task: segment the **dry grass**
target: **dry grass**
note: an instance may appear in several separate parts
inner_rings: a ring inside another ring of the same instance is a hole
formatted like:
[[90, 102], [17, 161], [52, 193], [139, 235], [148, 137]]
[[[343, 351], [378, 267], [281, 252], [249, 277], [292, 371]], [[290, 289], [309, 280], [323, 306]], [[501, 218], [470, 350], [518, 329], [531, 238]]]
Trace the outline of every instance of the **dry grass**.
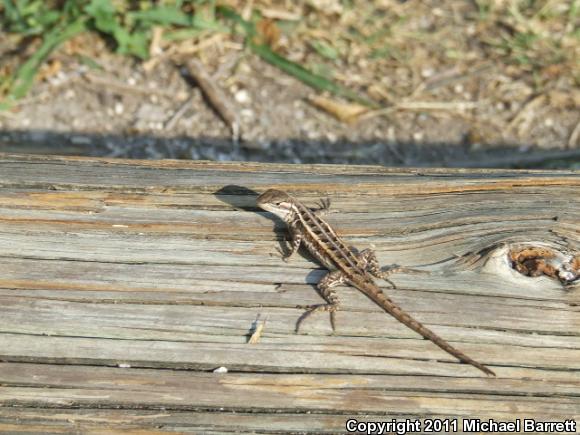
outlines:
[[[347, 86], [364, 91], [376, 101], [388, 106], [415, 105], [421, 110], [452, 110], [475, 119], [472, 139], [490, 141], [524, 138], [532, 125], [549, 112], [564, 111], [580, 107], [580, 29], [580, 1], [525, 1], [479, 0], [472, 2], [444, 1], [406, 1], [387, 0], [363, 2], [328, 0], [313, 0], [301, 2], [255, 0], [232, 2], [239, 10], [251, 8], [268, 17], [292, 18], [278, 21], [278, 27], [282, 29], [276, 50], [314, 71], [326, 74]], [[477, 112], [468, 114], [464, 109], [469, 106], [477, 106]]]
[[[340, 100], [330, 104], [338, 118], [347, 120], [385, 118], [398, 129], [397, 141], [454, 141], [446, 134], [452, 125], [461, 125], [462, 142], [475, 148], [484, 145], [513, 143], [555, 149], [580, 147], [580, 61], [580, 1], [546, 0], [403, 1], [399, 0], [356, 1], [352, 0], [228, 0], [220, 3], [231, 7], [247, 20], [255, 22], [258, 42], [268, 44], [275, 52], [374, 101], [381, 109], [370, 112], [361, 110], [353, 117], [340, 115]], [[215, 1], [189, 2], [187, 13], [194, 12], [204, 20], [205, 30], [154, 29], [149, 48], [150, 59], [141, 64], [148, 73], [169, 59], [186, 59], [194, 56], [215, 73], [226, 87], [245, 87], [237, 73], [237, 66], [244, 48], [244, 37], [240, 33], [223, 31], [231, 24], [215, 13]], [[64, 52], [77, 58], [100, 60], [104, 44], [86, 44], [86, 39], [73, 38], [64, 45]], [[59, 72], [58, 61], [42, 65], [38, 79], [48, 79]], [[327, 128], [340, 137], [336, 124], [329, 123]], [[5, 65], [0, 68], [0, 74], [8, 75], [10, 68]], [[345, 113], [352, 113], [353, 107], [344, 107]], [[366, 128], [356, 124], [350, 131]], [[264, 107], [252, 107], [258, 114]], [[175, 4], [169, 0], [159, 4]]]

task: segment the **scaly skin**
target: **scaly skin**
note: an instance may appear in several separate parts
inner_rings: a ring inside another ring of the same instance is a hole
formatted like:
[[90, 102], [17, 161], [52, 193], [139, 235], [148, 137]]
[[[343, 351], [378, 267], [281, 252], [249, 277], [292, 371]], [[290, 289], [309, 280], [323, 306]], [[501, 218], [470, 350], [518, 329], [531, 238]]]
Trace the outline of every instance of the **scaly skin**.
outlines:
[[322, 202], [319, 209], [310, 209], [284, 191], [269, 189], [257, 198], [257, 203], [259, 207], [276, 215], [287, 223], [292, 238], [291, 251], [285, 256], [285, 260], [297, 251], [302, 244], [317, 260], [330, 271], [318, 284], [318, 289], [327, 303], [311, 307], [298, 321], [296, 327], [297, 333], [302, 322], [314, 312], [325, 311], [330, 312], [332, 328], [335, 329], [335, 313], [341, 306], [334, 287], [344, 283], [355, 287], [389, 314], [408, 327], [418, 333], [461, 361], [474, 366], [488, 375], [496, 376], [492, 370], [470, 358], [414, 319], [383, 293], [373, 280], [373, 276], [388, 281], [394, 287], [388, 276], [394, 273], [409, 270], [396, 266], [381, 272], [374, 252], [368, 249], [358, 253], [349, 248], [330, 226], [320, 216], [329, 209], [329, 202]]

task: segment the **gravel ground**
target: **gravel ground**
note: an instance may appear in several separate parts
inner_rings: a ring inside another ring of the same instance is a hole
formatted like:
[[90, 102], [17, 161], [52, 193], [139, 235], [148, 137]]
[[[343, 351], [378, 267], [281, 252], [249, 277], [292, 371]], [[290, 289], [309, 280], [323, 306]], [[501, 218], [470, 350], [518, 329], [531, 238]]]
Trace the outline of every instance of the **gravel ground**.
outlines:
[[[113, 53], [97, 34], [81, 34], [58, 49], [44, 66], [31, 93], [10, 111], [0, 113], [0, 151], [119, 157], [273, 161], [277, 162], [375, 164], [398, 166], [580, 167], [580, 95], [577, 59], [578, 38], [567, 40], [570, 22], [544, 20], [542, 30], [560, 38], [566, 56], [553, 60], [544, 52], [552, 48], [548, 37], [525, 49], [530, 62], [516, 63], [513, 46], [506, 54], [489, 41], [518, 31], [518, 22], [498, 18], [501, 2], [490, 2], [497, 8], [488, 12], [492, 18], [483, 19], [475, 3], [446, 1], [417, 2], [367, 2], [365, 8], [347, 9], [339, 2], [332, 2], [339, 10], [320, 6], [320, 2], [256, 2], [255, 7], [267, 13], [293, 13], [299, 18], [290, 32], [277, 36], [277, 51], [313, 70], [324, 71], [342, 84], [364, 93], [389, 108], [382, 113], [367, 114], [350, 123], [342, 122], [309, 102], [315, 91], [258, 58], [235, 36], [212, 35], [191, 43], [204, 45], [194, 56], [204, 66], [215, 85], [223, 90], [229, 105], [239, 119], [241, 138], [233, 142], [231, 132], [196, 85], [186, 78], [174, 59], [159, 55], [151, 61], [139, 62]], [[0, 43], [0, 55], [14, 49], [14, 39]], [[371, 38], [382, 28], [389, 29], [377, 45]], [[350, 35], [352, 26], [366, 38], [363, 43]], [[314, 41], [334, 50], [332, 60]], [[386, 47], [395, 54], [377, 57], [376, 52]], [[551, 2], [553, 7], [569, 2]], [[537, 13], [526, 17], [538, 20]]]

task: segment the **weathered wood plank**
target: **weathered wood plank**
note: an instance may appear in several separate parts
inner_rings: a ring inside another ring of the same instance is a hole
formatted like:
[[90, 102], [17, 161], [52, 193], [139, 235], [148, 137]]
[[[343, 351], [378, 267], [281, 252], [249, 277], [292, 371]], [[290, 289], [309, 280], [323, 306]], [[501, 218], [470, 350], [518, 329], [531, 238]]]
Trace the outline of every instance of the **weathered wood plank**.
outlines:
[[[508, 417], [515, 409], [497, 407], [498, 397], [514, 406], [518, 413], [545, 417], [570, 415], [578, 410], [578, 389], [570, 390], [568, 386], [560, 387], [558, 382], [512, 380], [427, 377], [409, 378], [400, 376], [265, 374], [237, 374], [193, 373], [186, 371], [170, 371], [161, 378], [156, 370], [92, 367], [89, 379], [83, 366], [66, 366], [5, 363], [1, 365], [0, 377], [4, 386], [2, 400], [5, 405], [56, 407], [65, 403], [72, 407], [93, 408], [111, 404], [124, 409], [141, 408], [186, 410], [223, 408], [230, 411], [249, 412], [276, 412], [285, 410], [331, 414], [370, 413], [388, 415], [392, 410], [409, 415], [468, 415], [483, 411], [495, 417]], [[546, 387], [553, 384], [554, 394], [549, 397], [545, 396]]]
[[[505, 254], [510, 246], [537, 245], [578, 256], [580, 244], [580, 173], [571, 171], [413, 170], [370, 167], [267, 165], [248, 163], [109, 160], [34, 156], [0, 155], [0, 361], [0, 431], [12, 432], [20, 421], [29, 433], [99, 433], [103, 421], [111, 431], [147, 433], [254, 431], [261, 432], [342, 432], [348, 416], [364, 414], [366, 421], [444, 416], [512, 419], [525, 416], [558, 419], [580, 417], [580, 290], [577, 282], [566, 287], [550, 277], [527, 278], [512, 269]], [[255, 195], [271, 185], [289, 190], [308, 202], [329, 194], [334, 204], [328, 219], [359, 250], [373, 245], [383, 266], [394, 263], [425, 269], [430, 274], [394, 276], [398, 288], [386, 291], [407, 311], [468, 354], [495, 369], [498, 379], [486, 379], [390, 318], [354, 289], [339, 288], [344, 308], [338, 315], [338, 331], [332, 336], [327, 316], [309, 318], [300, 336], [292, 332], [304, 306], [321, 301], [313, 288], [324, 272], [306, 256], [285, 264], [275, 251], [283, 235], [283, 225], [255, 208]], [[246, 344], [256, 318], [268, 319], [259, 344]], [[226, 365], [229, 374], [207, 373]]]
[[[344, 428], [345, 422], [348, 416], [324, 414], [300, 414], [298, 418], [296, 413], [262, 413], [258, 412], [246, 413], [222, 411], [218, 414], [201, 410], [189, 411], [168, 409], [158, 410], [118, 409], [100, 409], [90, 408], [86, 409], [64, 408], [57, 409], [37, 408], [0, 408], [0, 432], [9, 433], [45, 434], [50, 433], [60, 434], [81, 433], [86, 434], [121, 433], [125, 434], [152, 435], [183, 433], [219, 434], [226, 433], [305, 433], [309, 432], [324, 433], [336, 433], [337, 428]], [[366, 414], [365, 418], [372, 420], [380, 420], [382, 416]], [[412, 418], [404, 415], [399, 418]]]

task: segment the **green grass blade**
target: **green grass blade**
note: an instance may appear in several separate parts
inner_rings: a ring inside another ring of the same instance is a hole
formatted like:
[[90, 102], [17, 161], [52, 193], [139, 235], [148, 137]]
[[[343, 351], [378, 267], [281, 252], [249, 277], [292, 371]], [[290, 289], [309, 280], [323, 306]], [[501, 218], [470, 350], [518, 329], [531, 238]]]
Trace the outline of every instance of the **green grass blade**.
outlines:
[[349, 89], [345, 88], [323, 76], [315, 74], [305, 68], [299, 64], [289, 60], [273, 51], [268, 45], [258, 45], [250, 42], [250, 46], [253, 52], [260, 56], [264, 60], [296, 78], [311, 87], [321, 91], [327, 91], [335, 95], [346, 98], [350, 100], [366, 106], [376, 108], [377, 104], [370, 100], [359, 95], [355, 92]]
[[81, 18], [63, 27], [61, 26], [55, 28], [49, 32], [40, 48], [18, 69], [9, 95], [14, 99], [19, 99], [26, 95], [33, 83], [36, 74], [41, 64], [52, 51], [62, 43], [79, 33], [85, 30], [85, 18]]
[[16, 21], [22, 26], [24, 25], [22, 18], [17, 8], [13, 5], [11, 0], [3, 0], [4, 10], [5, 15], [4, 20], [6, 20], [4, 24]]
[[313, 88], [320, 91], [327, 91], [333, 94], [372, 108], [378, 108], [377, 104], [371, 100], [361, 96], [355, 92], [342, 86], [323, 76], [313, 73], [301, 65], [286, 58], [275, 52], [267, 45], [254, 43], [252, 39], [256, 34], [256, 30], [253, 24], [241, 18], [236, 12], [224, 6], [217, 8], [223, 17], [231, 20], [242, 27], [244, 33], [248, 44], [252, 51], [264, 60], [269, 63]]
[[157, 8], [142, 11], [130, 12], [127, 15], [136, 21], [143, 21], [148, 23], [157, 24], [172, 25], [191, 26], [191, 17], [177, 9], [170, 7], [155, 7]]
[[255, 36], [256, 32], [254, 25], [251, 23], [246, 21], [233, 10], [225, 6], [218, 6], [217, 11], [225, 18], [235, 22], [235, 23], [240, 25], [243, 29], [246, 36], [247, 37]]

